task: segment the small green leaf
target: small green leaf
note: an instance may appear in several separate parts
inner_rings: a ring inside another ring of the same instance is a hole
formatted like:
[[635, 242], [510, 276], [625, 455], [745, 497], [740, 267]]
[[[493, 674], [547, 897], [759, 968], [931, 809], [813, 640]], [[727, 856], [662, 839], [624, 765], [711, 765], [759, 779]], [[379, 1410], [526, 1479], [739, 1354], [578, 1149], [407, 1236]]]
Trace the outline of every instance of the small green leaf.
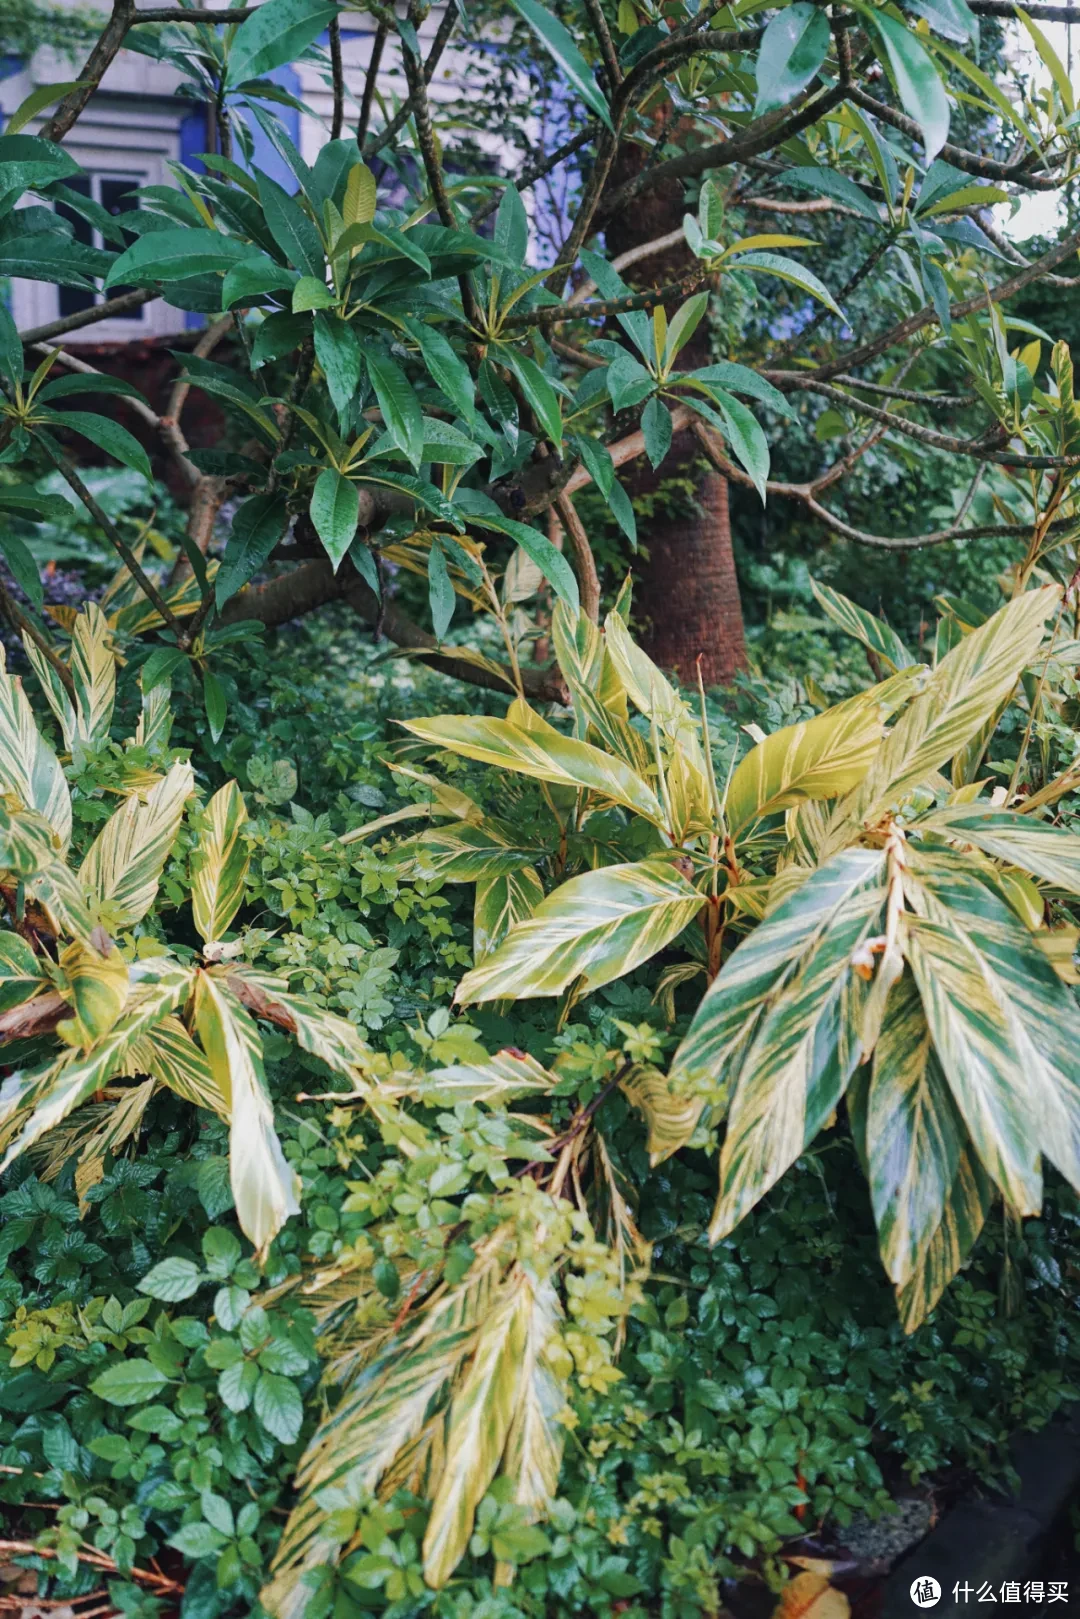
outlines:
[[330, 559], [335, 573], [356, 537], [359, 507], [359, 492], [357, 486], [333, 468], [326, 468], [318, 476], [312, 494], [310, 504], [310, 518]]
[[414, 467], [419, 467], [423, 453], [424, 432], [421, 406], [403, 371], [392, 359], [377, 351], [373, 351], [366, 356], [368, 371], [386, 427], [392, 438]]
[[298, 1438], [303, 1421], [303, 1403], [298, 1389], [292, 1380], [279, 1374], [261, 1372], [253, 1394], [255, 1413], [266, 1429], [284, 1444], [292, 1444]]
[[670, 413], [657, 396], [649, 399], [642, 414], [641, 425], [645, 443], [646, 452], [653, 468], [658, 468], [670, 449], [672, 438], [672, 421]]
[[135, 1359], [120, 1362], [106, 1368], [90, 1385], [92, 1392], [110, 1405], [125, 1406], [139, 1404], [154, 1397], [167, 1385], [170, 1379], [147, 1360]]
[[250, 80], [264, 77], [303, 54], [338, 15], [338, 6], [333, 4], [312, 4], [310, 0], [267, 0], [238, 27], [228, 54], [226, 83], [231, 88]]
[[212, 742], [216, 744], [222, 735], [227, 717], [227, 702], [222, 682], [208, 668], [203, 674], [203, 689], [205, 710]]
[[288, 513], [285, 498], [281, 493], [253, 495], [237, 509], [221, 564], [214, 581], [215, 599], [219, 610], [263, 566], [284, 533], [288, 522]]
[[452, 620], [456, 604], [456, 595], [447, 567], [445, 553], [437, 540], [432, 544], [428, 565], [429, 599], [434, 633], [438, 642], [443, 640]]
[[190, 1260], [179, 1257], [169, 1257], [159, 1262], [138, 1283], [139, 1291], [164, 1302], [177, 1302], [192, 1296], [204, 1279], [198, 1267]]
[[325, 282], [313, 276], [305, 275], [300, 278], [293, 288], [291, 306], [293, 314], [315, 309], [324, 309], [333, 307], [336, 301], [332, 292]]

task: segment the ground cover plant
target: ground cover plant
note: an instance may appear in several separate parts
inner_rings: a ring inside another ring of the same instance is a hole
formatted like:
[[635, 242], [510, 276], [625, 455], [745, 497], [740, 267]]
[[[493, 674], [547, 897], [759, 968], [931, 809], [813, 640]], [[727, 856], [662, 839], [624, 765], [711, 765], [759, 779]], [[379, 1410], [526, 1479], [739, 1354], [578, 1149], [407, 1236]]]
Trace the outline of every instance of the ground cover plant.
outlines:
[[[0, 309], [0, 605], [9, 628], [0, 686], [0, 1175], [0, 1489], [12, 1579], [111, 1613], [496, 1616], [712, 1614], [739, 1576], [781, 1591], [807, 1534], [887, 1509], [890, 1489], [945, 1467], [1007, 1478], [1006, 1439], [1075, 1397], [1078, 967], [1076, 479], [1080, 428], [1069, 345], [1012, 301], [1071, 290], [1075, 93], [1034, 7], [1018, 13], [1034, 75], [1014, 93], [995, 0], [916, 7], [545, 8], [527, 0], [465, 20], [448, 10], [421, 60], [422, 9], [372, 10], [380, 41], [358, 109], [341, 74], [340, 7], [276, 0], [219, 14], [115, 5], [77, 81], [37, 91], [0, 134], [0, 273], [105, 290], [102, 304], [22, 334]], [[168, 64], [212, 114], [214, 147], [116, 221], [80, 195], [67, 139], [121, 47]], [[726, 513], [729, 488], [842, 541], [813, 578], [796, 539], [745, 581], [788, 589], [802, 611], [746, 666]], [[156, 296], [207, 321], [186, 348], [164, 410], [55, 341]], [[493, 187], [456, 102], [436, 104], [426, 88], [454, 31], [478, 60], [502, 39], [508, 70], [482, 82], [523, 159]], [[276, 117], [276, 70], [304, 56], [333, 89], [332, 127], [309, 165]], [[850, 547], [886, 555], [962, 544], [950, 589], [907, 584], [880, 615]], [[1062, 232], [1025, 254], [990, 209], [1028, 190], [1065, 193]], [[527, 136], [526, 82], [558, 82], [560, 138]], [[201, 393], [226, 413], [222, 443], [193, 450], [183, 426]], [[858, 526], [875, 483], [895, 490], [909, 533]], [[287, 191], [255, 162], [254, 128], [272, 142], [295, 182]], [[91, 217], [104, 248], [77, 244], [56, 204]], [[387, 50], [408, 93], [395, 107], [378, 75]], [[786, 225], [808, 217], [832, 234], [823, 249]], [[536, 199], [561, 175], [555, 215]]]

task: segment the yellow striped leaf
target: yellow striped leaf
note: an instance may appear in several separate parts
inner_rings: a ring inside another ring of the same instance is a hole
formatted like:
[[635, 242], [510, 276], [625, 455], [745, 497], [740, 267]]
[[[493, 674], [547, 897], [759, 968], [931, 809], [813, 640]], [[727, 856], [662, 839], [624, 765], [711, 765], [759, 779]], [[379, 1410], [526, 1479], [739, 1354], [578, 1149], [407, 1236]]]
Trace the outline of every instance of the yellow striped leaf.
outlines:
[[961, 844], [972, 844], [994, 858], [1022, 868], [1056, 888], [1080, 896], [1080, 835], [1008, 809], [993, 809], [986, 803], [947, 805], [919, 819], [918, 829], [940, 832]]
[[230, 781], [211, 798], [199, 818], [199, 840], [192, 854], [191, 862], [193, 919], [197, 930], [205, 943], [221, 941], [242, 902], [249, 861], [248, 849], [241, 834], [248, 815], [243, 797], [235, 781]]
[[865, 1102], [864, 1153], [883, 1263], [894, 1285], [903, 1287], [922, 1269], [922, 1257], [943, 1220], [969, 1139], [939, 1065], [918, 992], [909, 973], [905, 975], [889, 994]]
[[319, 1007], [303, 996], [294, 994], [281, 977], [244, 966], [221, 969], [230, 990], [255, 1016], [272, 1022], [290, 1033], [302, 1049], [317, 1057], [335, 1071], [357, 1083], [361, 1074], [369, 1072], [374, 1062], [374, 1054], [355, 1026], [347, 1020]]
[[503, 1050], [481, 1064], [455, 1064], [435, 1069], [415, 1079], [408, 1087], [408, 1094], [429, 1104], [447, 1107], [462, 1101], [471, 1104], [501, 1105], [521, 1095], [548, 1093], [557, 1079], [530, 1055]]
[[189, 970], [171, 962], [162, 968], [155, 980], [142, 986], [133, 996], [122, 1018], [101, 1042], [84, 1055], [69, 1051], [43, 1068], [11, 1075], [0, 1090], [0, 1131], [9, 1136], [8, 1125], [21, 1121], [21, 1134], [8, 1148], [0, 1167], [0, 1174], [19, 1155], [108, 1082], [121, 1068], [132, 1045], [185, 998], [192, 978]]
[[676, 1091], [670, 1078], [654, 1067], [644, 1066], [635, 1070], [630, 1078], [621, 1082], [620, 1087], [632, 1105], [642, 1113], [648, 1126], [647, 1149], [652, 1167], [656, 1166], [688, 1143], [696, 1129], [706, 1101], [702, 1096], [687, 1096]]
[[979, 961], [987, 989], [1008, 1024], [1021, 1067], [1010, 1076], [1011, 1092], [1025, 1128], [1035, 1142], [1074, 1186], [1080, 1189], [1080, 1079], [1075, 1056], [1080, 1047], [1080, 1009], [1025, 925], [1017, 918], [992, 869], [972, 869], [971, 859], [949, 850], [912, 850], [911, 861], [919, 902], [931, 920], [962, 938]]
[[541, 901], [530, 918], [515, 925], [497, 950], [463, 978], [455, 996], [461, 1004], [510, 996], [520, 997], [557, 995], [578, 977], [591, 990], [627, 973], [666, 946], [699, 913], [704, 900], [668, 857], [654, 856], [642, 862], [604, 867], [569, 880]]
[[876, 753], [884, 731], [884, 718], [876, 703], [868, 700], [868, 693], [773, 734], [757, 744], [736, 767], [730, 782], [724, 808], [730, 834], [737, 839], [754, 821], [806, 799], [834, 798], [848, 792], [862, 780]]
[[57, 1035], [69, 1045], [88, 1049], [112, 1029], [124, 1008], [130, 992], [128, 966], [119, 950], [106, 941], [104, 950], [75, 940], [60, 952], [59, 964], [64, 976], [64, 992], [74, 1008], [74, 1016], [57, 1024]]
[[410, 880], [460, 882], [472, 882], [507, 874], [533, 865], [551, 851], [542, 844], [527, 842], [510, 826], [489, 816], [479, 823], [463, 821], [448, 825], [430, 827], [396, 845], [391, 858], [392, 867], [403, 877], [407, 871]]
[[134, 1044], [120, 1072], [129, 1076], [148, 1075], [162, 1083], [190, 1104], [211, 1110], [227, 1118], [227, 1103], [213, 1080], [205, 1055], [177, 1017], [167, 1016], [155, 1025], [151, 1034], [143, 1037]]
[[75, 709], [66, 689], [54, 665], [31, 638], [24, 633], [22, 637], [23, 647], [50, 706], [60, 726], [65, 749], [70, 752], [73, 745], [76, 722]]
[[163, 751], [168, 746], [173, 720], [168, 684], [162, 683], [153, 687], [150, 692], [143, 694], [142, 706], [133, 741], [136, 746], [144, 748], [152, 754]]
[[254, 1023], [223, 982], [199, 970], [195, 980], [195, 1023], [215, 1085], [228, 1104], [230, 1123], [230, 1179], [238, 1220], [260, 1257], [290, 1216], [299, 1212], [299, 1179], [285, 1158], [274, 1127], [273, 1110], [263, 1071], [261, 1045]]
[[530, 917], [544, 897], [543, 885], [535, 870], [528, 866], [506, 874], [478, 880], [475, 889], [473, 919], [473, 965], [478, 967], [501, 945], [512, 926]]
[[85, 1140], [75, 1173], [75, 1188], [80, 1200], [80, 1212], [85, 1214], [87, 1205], [82, 1205], [88, 1189], [104, 1177], [106, 1156], [114, 1155], [140, 1128], [144, 1114], [156, 1087], [156, 1082], [151, 1078], [131, 1088], [110, 1108], [104, 1122]]
[[920, 1255], [917, 1270], [897, 1291], [898, 1310], [904, 1331], [910, 1334], [918, 1328], [937, 1304], [945, 1289], [968, 1258], [981, 1231], [993, 1200], [993, 1186], [973, 1150], [964, 1148], [946, 1198], [941, 1219]]
[[[826, 1124], [844, 1093], [862, 1053], [862, 1012], [868, 988], [852, 961], [869, 936], [881, 933], [886, 893], [880, 864], [871, 861], [864, 883], [849, 890], [832, 909], [796, 968], [765, 1009], [739, 1068], [719, 1170], [719, 1195], [708, 1233], [713, 1243], [725, 1237], [778, 1180]], [[809, 882], [793, 898], [805, 899]], [[850, 851], [853, 856], [877, 851]]]
[[552, 616], [552, 637], [556, 660], [569, 688], [575, 711], [576, 735], [584, 739], [598, 709], [602, 719], [626, 720], [628, 715], [626, 694], [599, 629], [582, 613], [575, 613], [563, 599], [558, 598]]
[[908, 650], [901, 638], [887, 623], [861, 608], [847, 597], [811, 578], [810, 582], [815, 598], [826, 613], [841, 629], [859, 641], [896, 673], [919, 661]]
[[176, 837], [186, 801], [194, 789], [194, 775], [191, 763], [177, 761], [141, 802], [134, 796], [129, 797], [107, 822], [91, 846], [80, 870], [80, 879], [92, 895], [104, 925], [112, 931], [131, 927], [148, 913], [156, 897], [159, 880]]
[[23, 938], [12, 932], [0, 932], [0, 1013], [6, 1012], [26, 1001], [48, 982], [38, 958]]
[[846, 804], [838, 807], [847, 817], [870, 822], [958, 754], [1011, 692], [1024, 668], [1035, 658], [1041, 642], [1045, 620], [1061, 598], [1057, 586], [1045, 586], [1017, 597], [966, 636], [941, 659], [923, 691], [908, 708], [886, 739], [870, 771]]
[[692, 771], [699, 781], [702, 797], [708, 798], [707, 772], [702, 745], [700, 722], [672, 684], [634, 641], [620, 615], [612, 611], [605, 620], [605, 646], [620, 681], [634, 706], [648, 719], [654, 720], [662, 734], [680, 747]]
[[466, 715], [437, 717], [404, 723], [406, 729], [432, 744], [494, 766], [550, 782], [584, 789], [604, 800], [622, 805], [658, 825], [663, 825], [663, 811], [650, 786], [625, 764], [591, 745], [550, 730], [526, 731], [502, 719]]
[[497, 1472], [518, 1405], [524, 1359], [534, 1305], [533, 1285], [520, 1267], [515, 1270], [479, 1325], [470, 1366], [454, 1395], [450, 1411], [444, 1467], [433, 1500], [422, 1549], [425, 1581], [438, 1590], [447, 1582], [467, 1549], [476, 1508]]
[[746, 938], [730, 956], [705, 995], [674, 1058], [669, 1075], [676, 1095], [705, 1095], [716, 1107], [725, 1109], [738, 1064], [765, 1011], [782, 992], [859, 892], [884, 882], [885, 851], [854, 848], [842, 852], [813, 873]]
[[915, 916], [909, 922], [906, 954], [913, 971], [936, 1053], [952, 1095], [984, 1168], [1011, 1204], [1025, 1215], [1039, 1212], [1042, 1190], [1036, 1122], [1016, 1078], [1026, 1070], [1009, 1018], [994, 996], [980, 953], [950, 918], [937, 923]]
[[41, 735], [21, 682], [6, 672], [3, 651], [0, 647], [0, 792], [11, 794], [27, 808], [36, 811], [52, 827], [62, 853], [70, 843], [72, 820], [70, 794], [58, 760]]
[[549, 1279], [538, 1284], [526, 1279], [533, 1296], [528, 1318], [516, 1405], [502, 1464], [502, 1473], [511, 1480], [513, 1501], [524, 1509], [530, 1520], [541, 1516], [557, 1491], [566, 1429], [557, 1419], [566, 1405], [566, 1390], [549, 1362], [548, 1351], [562, 1315], [557, 1293]]
[[101, 748], [108, 740], [115, 698], [116, 663], [112, 648], [112, 634], [104, 615], [96, 603], [87, 603], [76, 616], [72, 634], [70, 667], [74, 690], [75, 718], [72, 741], [92, 749]]

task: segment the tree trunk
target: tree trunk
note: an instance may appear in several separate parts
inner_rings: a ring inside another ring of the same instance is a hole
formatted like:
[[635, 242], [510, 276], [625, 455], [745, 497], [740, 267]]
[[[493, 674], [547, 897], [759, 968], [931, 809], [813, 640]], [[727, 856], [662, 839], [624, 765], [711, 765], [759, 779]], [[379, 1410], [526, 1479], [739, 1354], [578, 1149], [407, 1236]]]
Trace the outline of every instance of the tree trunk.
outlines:
[[[635, 616], [643, 622], [643, 646], [658, 665], [677, 674], [682, 684], [696, 685], [698, 659], [705, 686], [728, 685], [745, 662], [744, 629], [731, 540], [727, 479], [710, 469], [695, 482], [696, 515], [654, 518], [644, 535], [649, 560], [637, 570], [638, 585], [634, 603]], [[660, 477], [672, 477], [701, 455], [695, 439], [686, 433], [677, 435], [667, 461], [661, 464]]]
[[[636, 570], [635, 617], [644, 624], [643, 645], [658, 664], [677, 673], [684, 683], [695, 684], [698, 657], [705, 685], [728, 684], [745, 662], [745, 635], [731, 540], [727, 480], [711, 469], [700, 473], [701, 451], [691, 433], [680, 433], [657, 473], [640, 460], [628, 482], [632, 494], [644, 493], [694, 467], [695, 508], [685, 515], [653, 518], [640, 532], [648, 557]], [[677, 227], [684, 212], [681, 182], [673, 182], [648, 193], [606, 226], [606, 244], [611, 257], [667, 234]], [[659, 284], [684, 272], [690, 256], [684, 245], [647, 258], [625, 271], [630, 284]], [[710, 363], [707, 317], [680, 355], [680, 364], [690, 370]], [[610, 184], [621, 184], [644, 159], [644, 148], [628, 145]]]

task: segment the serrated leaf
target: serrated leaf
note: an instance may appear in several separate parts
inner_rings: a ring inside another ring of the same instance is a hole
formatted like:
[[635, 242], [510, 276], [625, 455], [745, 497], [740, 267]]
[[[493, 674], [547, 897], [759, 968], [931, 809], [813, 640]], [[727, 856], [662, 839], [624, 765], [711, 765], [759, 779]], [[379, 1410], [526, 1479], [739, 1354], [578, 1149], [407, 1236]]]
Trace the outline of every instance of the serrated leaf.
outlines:
[[139, 1291], [163, 1302], [178, 1302], [194, 1295], [204, 1278], [199, 1268], [193, 1261], [178, 1256], [165, 1258], [153, 1267], [137, 1284]]
[[130, 1359], [109, 1366], [91, 1382], [91, 1390], [99, 1398], [114, 1406], [128, 1406], [142, 1403], [153, 1398], [168, 1384], [169, 1378], [146, 1359]]

